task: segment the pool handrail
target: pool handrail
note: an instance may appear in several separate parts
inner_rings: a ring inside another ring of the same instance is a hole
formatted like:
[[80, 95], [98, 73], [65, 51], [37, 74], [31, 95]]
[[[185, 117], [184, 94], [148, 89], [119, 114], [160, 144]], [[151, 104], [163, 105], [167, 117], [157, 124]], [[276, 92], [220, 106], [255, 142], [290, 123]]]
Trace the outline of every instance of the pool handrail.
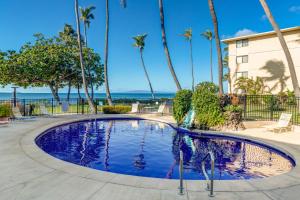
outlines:
[[[215, 161], [215, 157], [212, 151], [209, 151], [206, 155], [202, 160], [201, 164], [202, 166], [202, 170], [207, 182], [207, 188], [206, 188], [209, 192], [209, 197], [212, 197], [216, 196], [214, 194], [214, 175]], [[211, 174], [210, 179], [206, 171], [205, 164], [205, 160], [208, 158], [210, 158], [211, 162]]]

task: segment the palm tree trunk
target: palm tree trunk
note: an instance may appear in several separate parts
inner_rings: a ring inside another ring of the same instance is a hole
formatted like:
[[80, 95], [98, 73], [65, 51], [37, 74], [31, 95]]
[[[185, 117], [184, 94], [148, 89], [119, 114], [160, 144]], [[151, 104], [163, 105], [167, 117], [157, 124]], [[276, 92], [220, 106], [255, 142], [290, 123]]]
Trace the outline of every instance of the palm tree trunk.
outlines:
[[141, 60], [145, 75], [147, 79], [150, 89], [152, 96], [153, 99], [155, 99], [155, 97], [151, 82], [146, 68], [145, 63], [144, 65], [143, 53], [142, 49], [140, 49], [140, 54]]
[[223, 63], [221, 47], [219, 36], [218, 26], [218, 22], [214, 7], [213, 0], [208, 0], [208, 1], [210, 12], [212, 19], [214, 27], [215, 38], [217, 51], [218, 61], [218, 72], [219, 90], [219, 94], [220, 96], [223, 95]]
[[[91, 98], [93, 101], [94, 97], [94, 92], [92, 79], [91, 70], [89, 66], [88, 67], [88, 74], [90, 82], [91, 94]], [[87, 29], [87, 25], [88, 24], [84, 23], [84, 30], [85, 40], [85, 44], [86, 48], [88, 48], [88, 44]]]
[[92, 101], [94, 98], [94, 93], [93, 82], [93, 78], [91, 73], [91, 69], [89, 67], [88, 70], [90, 82], [91, 92], [91, 97]]
[[287, 60], [288, 65], [291, 78], [294, 91], [296, 97], [300, 97], [300, 91], [299, 84], [296, 73], [295, 68], [292, 57], [290, 53], [289, 49], [281, 31], [272, 14], [265, 0], [260, 0], [260, 2], [265, 12], [265, 13], [269, 20], [273, 28], [276, 33], [283, 50]]
[[84, 28], [85, 42], [85, 47], [88, 47], [88, 42], [87, 39], [88, 41], [87, 36], [87, 26], [85, 22], [84, 23]]
[[82, 81], [84, 90], [87, 100], [88, 103], [92, 113], [94, 114], [96, 113], [96, 109], [94, 104], [89, 95], [87, 85], [85, 74], [85, 70], [83, 56], [82, 50], [80, 25], [78, 10], [78, 0], [75, 0], [75, 11], [76, 17], [77, 33], [77, 37], [79, 50], [80, 64], [81, 65]]
[[173, 66], [170, 55], [167, 43], [166, 35], [165, 31], [164, 18], [163, 1], [161, 0], [159, 0], [160, 18], [161, 24], [162, 38], [164, 49], [166, 56], [169, 68], [170, 71], [175, 82], [177, 89], [177, 90], [181, 90], [181, 86], [179, 82], [175, 72]]
[[189, 40], [190, 44], [190, 53], [191, 65], [192, 69], [191, 67], [192, 75], [192, 91], [194, 91], [195, 85], [194, 74], [194, 70], [193, 55], [192, 40]]
[[53, 96], [53, 98], [54, 98], [56, 102], [60, 103], [60, 98], [58, 94], [58, 92], [52, 84], [49, 84], [49, 87]]
[[80, 87], [78, 83], [77, 85], [77, 89], [78, 97], [81, 101], [82, 98], [80, 92]]
[[213, 62], [212, 59], [213, 61], [212, 54], [212, 38], [210, 41], [210, 69], [211, 81], [213, 84]]
[[70, 99], [71, 85], [71, 80], [69, 80], [68, 87], [67, 99], [68, 103]]
[[231, 71], [229, 67], [228, 68], [228, 76], [229, 90], [230, 94], [232, 94], [232, 84]]
[[108, 48], [109, 32], [109, 0], [106, 0], [106, 26], [105, 43], [105, 53], [104, 70], [104, 76], [106, 92], [107, 100], [109, 105], [113, 105], [113, 104], [110, 91], [108, 79], [108, 52], [109, 46]]

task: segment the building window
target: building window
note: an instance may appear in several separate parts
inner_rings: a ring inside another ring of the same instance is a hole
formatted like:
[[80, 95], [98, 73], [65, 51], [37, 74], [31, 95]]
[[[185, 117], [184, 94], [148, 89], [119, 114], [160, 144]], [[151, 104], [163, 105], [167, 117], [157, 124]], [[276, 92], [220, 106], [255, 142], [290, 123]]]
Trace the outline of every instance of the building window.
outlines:
[[243, 55], [245, 56], [237, 56], [236, 59], [237, 64], [246, 63], [248, 63], [248, 55]]
[[236, 79], [243, 77], [244, 78], [248, 78], [248, 72], [246, 71], [242, 71], [244, 72], [236, 72]]
[[242, 39], [244, 40], [240, 40], [236, 41], [236, 46], [237, 48], [246, 47], [249, 45], [248, 39]]

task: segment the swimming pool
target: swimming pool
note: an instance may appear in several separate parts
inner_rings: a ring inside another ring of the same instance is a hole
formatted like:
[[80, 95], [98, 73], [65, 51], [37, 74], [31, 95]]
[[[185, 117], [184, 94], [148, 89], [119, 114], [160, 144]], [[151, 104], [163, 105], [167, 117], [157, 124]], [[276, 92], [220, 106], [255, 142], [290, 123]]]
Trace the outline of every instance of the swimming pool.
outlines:
[[[184, 178], [192, 180], [201, 180], [205, 179], [201, 167], [201, 163], [205, 155], [212, 149], [215, 156], [215, 179], [220, 180], [247, 179], [268, 177], [278, 175], [290, 171], [295, 165], [293, 160], [287, 155], [269, 146], [247, 140], [210, 134], [205, 134], [197, 135], [189, 132], [177, 130], [168, 124], [154, 121], [139, 119], [94, 119], [96, 120], [83, 121], [66, 124], [49, 129], [36, 138], [36, 144], [47, 153], [59, 159], [82, 166], [105, 171], [130, 175], [161, 178], [178, 179], [179, 175], [178, 172], [179, 156], [180, 148], [183, 152], [184, 168]], [[205, 165], [208, 172], [210, 171], [209, 159]]]

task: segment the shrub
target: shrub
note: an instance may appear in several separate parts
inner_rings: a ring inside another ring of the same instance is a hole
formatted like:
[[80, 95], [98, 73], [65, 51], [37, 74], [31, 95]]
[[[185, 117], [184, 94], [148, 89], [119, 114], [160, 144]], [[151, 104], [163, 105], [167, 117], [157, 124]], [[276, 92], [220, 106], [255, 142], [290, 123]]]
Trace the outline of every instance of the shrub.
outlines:
[[242, 113], [243, 110], [240, 106], [236, 105], [229, 105], [225, 107], [225, 111], [230, 112], [238, 113]]
[[0, 117], [10, 117], [11, 115], [11, 109], [9, 105], [3, 104], [5, 105], [0, 105]]
[[218, 87], [212, 83], [211, 83], [206, 82], [202, 83], [197, 86], [192, 98], [192, 104], [195, 110], [195, 125], [201, 128], [207, 128], [216, 126], [220, 125], [224, 123], [224, 118], [221, 107], [220, 106], [220, 101], [217, 94], [218, 90]]
[[119, 105], [115, 105], [117, 106], [103, 106], [102, 109], [104, 114], [124, 114], [129, 112], [130, 110], [131, 112], [131, 106]]
[[175, 97], [173, 100], [173, 115], [178, 124], [180, 124], [182, 121], [187, 112], [189, 111], [191, 107], [192, 97], [193, 94], [192, 93], [190, 90], [182, 90], [177, 92]]
[[243, 109], [239, 106], [235, 105], [229, 105], [225, 107], [225, 113], [224, 113], [226, 120], [225, 124], [227, 128], [234, 130], [243, 129], [245, 128], [242, 122], [242, 113]]

